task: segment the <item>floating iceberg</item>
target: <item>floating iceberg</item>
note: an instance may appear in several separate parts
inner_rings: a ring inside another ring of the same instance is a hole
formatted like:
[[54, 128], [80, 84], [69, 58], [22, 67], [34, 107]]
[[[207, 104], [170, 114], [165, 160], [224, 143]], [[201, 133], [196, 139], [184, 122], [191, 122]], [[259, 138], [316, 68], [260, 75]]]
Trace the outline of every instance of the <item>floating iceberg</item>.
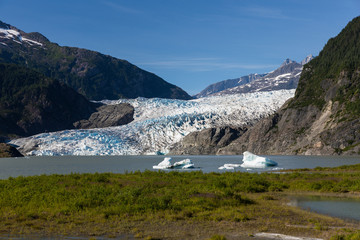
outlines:
[[258, 156], [247, 151], [246, 151], [242, 154], [244, 155], [243, 160], [243, 164], [241, 164], [241, 167], [246, 168], [263, 168], [268, 167], [277, 166], [277, 163], [267, 158]]
[[242, 166], [239, 164], [225, 164], [217, 169], [222, 170], [234, 170], [236, 168]]
[[194, 165], [190, 159], [185, 159], [178, 162], [176, 162], [172, 164], [171, 161], [172, 159], [168, 157], [167, 156], [164, 160], [157, 165], [153, 166], [153, 169], [185, 169], [194, 168]]
[[152, 169], [166, 169], [171, 168], [172, 164], [171, 163], [171, 158], [165, 157], [167, 158], [163, 158], [165, 159], [157, 165], [152, 167], [154, 168]]

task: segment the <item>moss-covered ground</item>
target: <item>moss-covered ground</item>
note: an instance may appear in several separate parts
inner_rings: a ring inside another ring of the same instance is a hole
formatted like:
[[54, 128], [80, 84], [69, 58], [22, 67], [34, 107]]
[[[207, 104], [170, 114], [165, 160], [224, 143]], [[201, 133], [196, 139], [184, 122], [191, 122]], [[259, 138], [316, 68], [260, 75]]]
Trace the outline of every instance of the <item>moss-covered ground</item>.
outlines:
[[0, 180], [0, 235], [57, 236], [66, 236], [90, 238], [116, 238], [127, 236], [143, 239], [254, 239], [254, 235], [259, 232], [271, 232], [299, 236], [318, 237], [326, 239], [352, 239], [351, 236], [359, 235], [360, 224], [356, 222], [348, 222], [299, 209], [288, 204], [290, 195], [337, 195], [343, 197], [359, 198], [360, 189], [360, 165], [333, 168], [300, 169], [281, 173], [269, 173], [255, 174], [236, 172], [227, 173], [177, 172], [155, 172], [151, 171], [120, 174], [103, 173], [99, 174], [44, 175], [40, 176], [10, 178], [6, 180]]

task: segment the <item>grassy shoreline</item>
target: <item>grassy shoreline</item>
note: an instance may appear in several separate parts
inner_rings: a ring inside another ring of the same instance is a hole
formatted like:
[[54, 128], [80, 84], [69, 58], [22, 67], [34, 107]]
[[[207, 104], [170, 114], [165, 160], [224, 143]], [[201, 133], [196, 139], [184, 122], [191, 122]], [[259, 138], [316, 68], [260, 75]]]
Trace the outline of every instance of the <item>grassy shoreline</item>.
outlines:
[[286, 174], [272, 173], [257, 174], [236, 172], [218, 173], [186, 172], [156, 172], [150, 171], [121, 174], [103, 173], [88, 174], [50, 175], [10, 178], [6, 180], [0, 180], [0, 234], [35, 234], [43, 236], [64, 236], [101, 237], [114, 238], [125, 235], [133, 236], [140, 239], [208, 239], [216, 235], [224, 236], [228, 239], [254, 239], [254, 234], [261, 232], [273, 232], [298, 236], [317, 237], [328, 239], [346, 239], [345, 235], [358, 234], [360, 224], [305, 211], [287, 204], [291, 195], [332, 195], [359, 198], [360, 188], [360, 165], [325, 168], [290, 170]]

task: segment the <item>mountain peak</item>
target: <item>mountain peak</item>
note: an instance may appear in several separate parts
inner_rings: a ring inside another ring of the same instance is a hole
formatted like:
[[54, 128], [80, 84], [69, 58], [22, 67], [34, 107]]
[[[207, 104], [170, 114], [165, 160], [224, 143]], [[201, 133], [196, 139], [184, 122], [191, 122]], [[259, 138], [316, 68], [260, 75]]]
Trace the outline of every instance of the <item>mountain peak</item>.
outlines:
[[37, 32], [26, 33], [19, 29], [0, 20], [0, 33], [1, 33], [6, 36], [2, 38], [9, 39], [14, 39], [21, 42], [24, 40], [31, 45], [33, 44], [40, 45], [49, 41], [46, 37], [41, 34]]
[[50, 40], [40, 33], [38, 32], [30, 32], [32, 33], [27, 33], [26, 36], [31, 39], [38, 42], [43, 43], [50, 42]]
[[5, 23], [0, 20], [0, 28], [6, 29], [10, 29], [10, 25]]
[[279, 67], [282, 67], [295, 62], [295, 61], [292, 60], [288, 58], [282, 63], [283, 64]]
[[301, 64], [304, 65], [308, 63], [314, 58], [312, 54], [309, 55], [304, 59], [301, 61]]

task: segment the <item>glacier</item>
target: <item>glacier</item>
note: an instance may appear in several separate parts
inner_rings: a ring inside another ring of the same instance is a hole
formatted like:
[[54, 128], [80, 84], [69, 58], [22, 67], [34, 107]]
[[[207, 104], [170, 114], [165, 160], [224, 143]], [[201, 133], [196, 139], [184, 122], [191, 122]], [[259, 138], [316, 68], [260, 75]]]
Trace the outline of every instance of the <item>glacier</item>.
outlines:
[[260, 119], [271, 114], [283, 105], [285, 101], [294, 96], [295, 90], [283, 90], [207, 97], [193, 100], [184, 100], [153, 98], [149, 99], [145, 98], [110, 100], [100, 101], [105, 104], [129, 103], [135, 108], [134, 121], [126, 125], [114, 127], [82, 130], [71, 130], [45, 133], [13, 140], [9, 143], [18, 146], [19, 150], [28, 155], [112, 155], [135, 155], [158, 154], [167, 154], [171, 145], [179, 141], [189, 133], [207, 128], [221, 126], [241, 126], [254, 123]]

